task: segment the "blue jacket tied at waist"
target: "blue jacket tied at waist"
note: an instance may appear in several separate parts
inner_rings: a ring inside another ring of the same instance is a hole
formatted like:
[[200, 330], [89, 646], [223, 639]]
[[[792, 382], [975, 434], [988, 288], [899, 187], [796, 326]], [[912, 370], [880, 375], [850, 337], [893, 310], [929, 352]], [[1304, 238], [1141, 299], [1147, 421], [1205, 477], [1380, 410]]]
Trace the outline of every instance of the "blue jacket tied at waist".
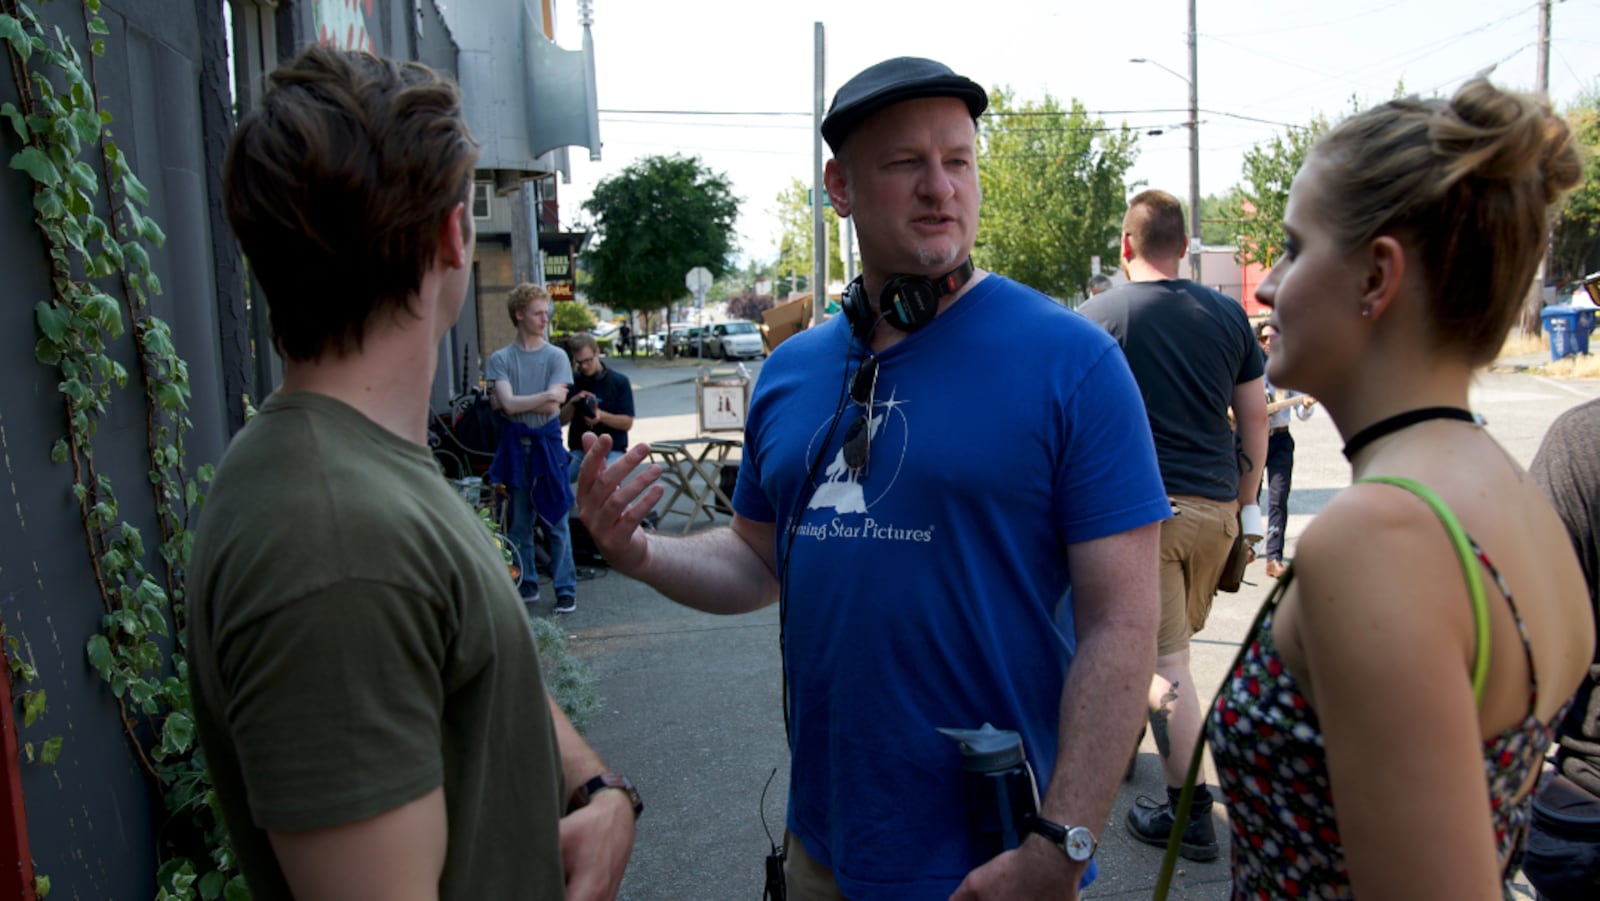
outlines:
[[549, 522], [556, 522], [566, 517], [574, 502], [574, 495], [566, 477], [570, 456], [563, 444], [559, 418], [553, 418], [537, 429], [509, 419], [502, 423], [499, 445], [488, 472], [491, 483], [503, 484], [512, 489], [525, 488], [531, 480], [534, 506], [541, 518]]

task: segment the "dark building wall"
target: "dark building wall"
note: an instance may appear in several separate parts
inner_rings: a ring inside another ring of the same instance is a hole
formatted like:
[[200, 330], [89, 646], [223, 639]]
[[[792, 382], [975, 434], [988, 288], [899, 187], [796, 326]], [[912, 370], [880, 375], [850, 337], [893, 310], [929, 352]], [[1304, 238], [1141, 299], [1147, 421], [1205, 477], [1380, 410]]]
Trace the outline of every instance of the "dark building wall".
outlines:
[[[58, 371], [34, 361], [34, 304], [51, 293], [44, 244], [31, 218], [32, 182], [15, 169], [0, 169], [0, 245], [10, 302], [1, 306], [0, 346], [8, 371], [0, 383], [0, 423], [10, 498], [0, 524], [0, 613], [40, 673], [33, 687], [47, 692], [48, 712], [19, 738], [37, 743], [55, 735], [64, 739], [58, 763], [24, 765], [22, 775], [32, 856], [56, 897], [110, 899], [151, 897], [162, 814], [122, 732], [116, 699], [87, 662], [85, 643], [98, 629], [104, 611], [89, 563], [84, 527], [70, 489], [72, 467], [49, 462], [50, 446], [66, 433], [65, 406], [57, 389]], [[151, 298], [151, 312], [170, 323], [177, 351], [189, 362], [195, 427], [186, 440], [191, 462], [218, 458], [228, 432], [222, 404], [214, 251], [200, 101], [202, 50], [195, 4], [146, 0], [112, 0], [104, 5], [107, 55], [94, 60], [87, 51], [80, 2], [33, 4], [43, 19], [72, 38], [86, 61], [90, 59], [115, 140], [150, 190], [151, 203], [145, 210], [168, 234], [164, 248], [152, 251], [152, 266], [165, 292]], [[95, 464], [117, 489], [121, 516], [141, 530], [152, 549], [158, 540], [149, 487], [143, 390], [131, 341], [126, 336], [111, 343], [111, 353], [131, 374], [128, 386], [117, 391], [94, 439]], [[8, 161], [21, 147], [9, 127], [0, 138], [0, 152]], [[12, 78], [0, 78], [0, 100], [19, 102]], [[101, 171], [99, 148], [86, 148], [82, 160]], [[120, 283], [102, 286], [120, 298]]]
[[[167, 817], [123, 733], [117, 700], [87, 662], [86, 642], [99, 628], [103, 611], [79, 512], [71, 492], [72, 468], [49, 460], [51, 446], [67, 433], [59, 371], [35, 361], [35, 303], [51, 297], [50, 273], [44, 242], [33, 223], [33, 182], [7, 164], [22, 147], [14, 131], [0, 119], [0, 306], [0, 573], [0, 617], [40, 676], [18, 690], [45, 690], [49, 709], [33, 727], [20, 727], [19, 741], [40, 744], [52, 736], [64, 740], [57, 764], [24, 764], [21, 770], [31, 857], [52, 882], [52, 898], [150, 899]], [[187, 452], [189, 469], [217, 461], [242, 419], [240, 397], [254, 379], [255, 359], [243, 297], [243, 266], [220, 212], [220, 167], [232, 126], [220, 0], [104, 0], [106, 55], [95, 60], [95, 76], [116, 142], [150, 192], [149, 214], [168, 235], [164, 247], [150, 251], [164, 293], [150, 298], [151, 311], [169, 323], [177, 350], [187, 362], [192, 391]], [[130, 372], [129, 385], [116, 391], [94, 441], [95, 463], [117, 488], [121, 516], [141, 531], [152, 550], [158, 541], [148, 481], [144, 395], [131, 339], [126, 336], [111, 343], [111, 355]], [[432, 2], [423, 3], [421, 36], [409, 34], [417, 13], [411, 0], [374, 0], [378, 50], [402, 57], [422, 56], [441, 69], [454, 71], [454, 45]], [[280, 52], [286, 56], [311, 40], [312, 1], [281, 4], [275, 19]], [[88, 60], [82, 0], [29, 1], [48, 25], [62, 28]], [[476, 336], [477, 324], [467, 317], [445, 344], [444, 354], [460, 361], [464, 335]], [[0, 101], [21, 105], [8, 67], [0, 73]], [[437, 401], [460, 385], [458, 369], [435, 397]], [[84, 161], [102, 171], [98, 148], [85, 148]], [[101, 286], [121, 299], [120, 282]], [[147, 567], [161, 573], [153, 554]]]

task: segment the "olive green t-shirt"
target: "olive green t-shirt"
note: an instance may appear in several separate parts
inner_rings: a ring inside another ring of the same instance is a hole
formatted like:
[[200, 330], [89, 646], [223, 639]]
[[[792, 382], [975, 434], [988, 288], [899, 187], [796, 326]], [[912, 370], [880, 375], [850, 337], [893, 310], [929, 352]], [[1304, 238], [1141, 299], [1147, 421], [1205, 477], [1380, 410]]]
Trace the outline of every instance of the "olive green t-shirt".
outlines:
[[291, 898], [264, 830], [298, 832], [350, 823], [389, 811], [442, 786], [448, 815], [448, 850], [439, 892], [444, 899], [560, 898], [565, 890], [557, 832], [566, 791], [533, 639], [521, 603], [486, 529], [441, 475], [427, 449], [399, 438], [339, 401], [320, 394], [274, 395], [235, 438], [218, 468], [201, 515], [188, 581], [190, 678], [198, 733], [245, 876], [257, 901]]

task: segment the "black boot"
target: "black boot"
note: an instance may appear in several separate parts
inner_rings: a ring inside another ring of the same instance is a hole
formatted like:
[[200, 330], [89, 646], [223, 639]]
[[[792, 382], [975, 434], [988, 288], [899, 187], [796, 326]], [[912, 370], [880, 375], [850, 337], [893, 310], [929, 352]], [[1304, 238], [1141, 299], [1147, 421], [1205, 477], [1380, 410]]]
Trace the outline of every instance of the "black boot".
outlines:
[[[1127, 829], [1133, 837], [1144, 843], [1163, 848], [1167, 845], [1174, 821], [1174, 814], [1181, 791], [1168, 788], [1168, 802], [1161, 803], [1143, 796], [1138, 796], [1134, 807], [1129, 810], [1126, 819]], [[1206, 786], [1198, 785], [1191, 803], [1188, 821], [1182, 834], [1179, 852], [1183, 858], [1193, 861], [1212, 861], [1220, 855], [1211, 814], [1212, 799]]]

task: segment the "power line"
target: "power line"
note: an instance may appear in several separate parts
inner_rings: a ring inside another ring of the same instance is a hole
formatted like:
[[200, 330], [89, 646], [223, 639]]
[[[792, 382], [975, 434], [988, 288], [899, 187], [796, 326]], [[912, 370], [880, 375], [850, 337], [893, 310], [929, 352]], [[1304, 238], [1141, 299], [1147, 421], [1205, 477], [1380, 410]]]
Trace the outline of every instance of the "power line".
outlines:
[[1203, 37], [1216, 37], [1245, 38], [1281, 35], [1311, 29], [1318, 29], [1359, 20], [1405, 4], [1411, 0], [1395, 0], [1385, 5], [1349, 16], [1312, 23], [1290, 26], [1278, 29], [1247, 32], [1230, 32], [1224, 33], [1202, 32]]
[[647, 115], [698, 116], [797, 116], [811, 117], [813, 113], [784, 111], [682, 110], [615, 109], [598, 109], [599, 114]]
[[[1508, 14], [1458, 33], [1419, 47], [1415, 47], [1389, 57], [1373, 61], [1346, 72], [1336, 74], [1323, 72], [1290, 60], [1279, 59], [1261, 52], [1255, 47], [1237, 44], [1216, 37], [1217, 42], [1260, 57], [1274, 63], [1299, 69], [1322, 77], [1327, 81], [1341, 81], [1359, 88], [1365, 87], [1365, 83], [1351, 76], [1370, 78], [1366, 73], [1397, 66], [1402, 67], [1461, 41], [1471, 36], [1525, 15], [1535, 9], [1536, 5], [1526, 5]], [[1322, 87], [1322, 85], [1310, 85], [1262, 101], [1262, 105], [1269, 105]]]
[[[720, 117], [803, 117], [809, 119], [814, 115], [810, 112], [796, 112], [769, 110], [747, 110], [743, 111], [619, 109], [601, 109], [597, 112], [602, 115], [625, 115]], [[1055, 111], [1041, 110], [1026, 110], [1004, 111], [992, 109], [985, 113], [985, 117], [1059, 116], [1079, 113], [1090, 116], [1184, 113], [1188, 108], [1147, 108], [1143, 109], [1127, 109], [1081, 110], [1064, 109]]]

